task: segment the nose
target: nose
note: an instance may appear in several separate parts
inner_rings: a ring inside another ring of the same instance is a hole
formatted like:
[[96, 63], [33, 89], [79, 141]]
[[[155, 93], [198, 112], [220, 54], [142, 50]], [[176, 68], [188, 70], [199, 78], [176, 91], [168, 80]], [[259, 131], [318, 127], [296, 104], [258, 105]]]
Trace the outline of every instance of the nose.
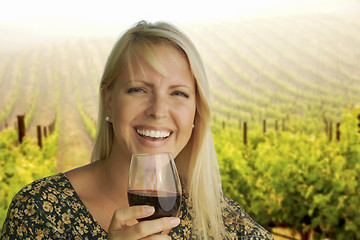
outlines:
[[156, 119], [160, 119], [165, 118], [167, 117], [169, 113], [168, 110], [168, 106], [167, 99], [159, 94], [154, 94], [151, 98], [148, 108], [146, 110], [146, 115], [152, 118]]

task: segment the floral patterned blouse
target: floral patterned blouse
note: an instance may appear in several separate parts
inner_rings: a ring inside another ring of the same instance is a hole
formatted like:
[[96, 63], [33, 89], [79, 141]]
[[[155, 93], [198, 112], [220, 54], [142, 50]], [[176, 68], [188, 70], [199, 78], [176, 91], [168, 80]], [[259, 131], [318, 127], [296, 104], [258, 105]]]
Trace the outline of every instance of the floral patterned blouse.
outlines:
[[[107, 233], [96, 221], [88, 211], [76, 193], [70, 182], [63, 173], [62, 173], [36, 181], [22, 189], [14, 198], [9, 208], [7, 217], [3, 226], [1, 240], [18, 239], [69, 239], [82, 240], [107, 239]], [[226, 228], [230, 233], [233, 239], [248, 240], [272, 240], [273, 238], [267, 231], [251, 219], [241, 207], [235, 202], [226, 197], [226, 201], [239, 213], [236, 217], [228, 211], [224, 211], [223, 217]], [[183, 197], [180, 217], [181, 223], [169, 233], [172, 239], [195, 239], [192, 235], [192, 220], [191, 205], [185, 193]]]

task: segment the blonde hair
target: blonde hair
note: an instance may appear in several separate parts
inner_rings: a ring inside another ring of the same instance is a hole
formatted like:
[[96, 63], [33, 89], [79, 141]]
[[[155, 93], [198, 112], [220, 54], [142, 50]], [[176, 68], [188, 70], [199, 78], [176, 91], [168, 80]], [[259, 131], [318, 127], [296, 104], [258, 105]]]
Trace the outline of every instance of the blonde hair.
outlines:
[[[155, 44], [162, 43], [169, 44], [181, 50], [186, 56], [196, 83], [196, 109], [194, 129], [191, 138], [183, 150], [176, 158], [181, 158], [181, 161], [175, 161], [178, 163], [186, 161], [186, 166], [187, 172], [179, 171], [181, 177], [186, 183], [185, 187], [192, 205], [192, 209], [194, 213], [193, 233], [200, 239], [210, 239], [210, 235], [215, 239], [223, 239], [228, 237], [224, 225], [222, 215], [222, 205], [224, 201], [221, 188], [221, 183], [217, 160], [211, 132], [210, 123], [209, 88], [207, 79], [201, 57], [190, 39], [172, 25], [162, 22], [154, 23], [154, 24], [141, 21], [134, 27], [125, 32], [115, 45], [111, 52], [105, 67], [100, 86], [100, 90], [105, 89], [111, 89], [114, 82], [129, 60], [131, 52], [138, 46], [147, 51], [141, 53], [143, 58], [150, 58], [149, 62], [152, 64], [151, 57], [147, 57], [151, 48]], [[92, 161], [107, 158], [111, 152], [113, 136], [113, 131], [112, 126], [105, 121], [105, 114], [102, 102], [102, 98], [100, 96], [99, 114], [97, 134], [92, 155]]]

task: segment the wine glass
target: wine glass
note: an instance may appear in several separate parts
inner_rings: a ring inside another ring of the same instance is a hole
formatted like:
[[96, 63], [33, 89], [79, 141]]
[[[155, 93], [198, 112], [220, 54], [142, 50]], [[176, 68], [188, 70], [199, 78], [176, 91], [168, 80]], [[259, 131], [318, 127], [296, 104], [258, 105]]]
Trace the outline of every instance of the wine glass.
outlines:
[[129, 174], [128, 193], [129, 206], [142, 205], [154, 206], [155, 210], [154, 214], [146, 218], [136, 219], [139, 221], [150, 220], [165, 217], [173, 217], [177, 216], [180, 210], [182, 190], [178, 173], [171, 153], [161, 153], [157, 154], [133, 154], [131, 161]]

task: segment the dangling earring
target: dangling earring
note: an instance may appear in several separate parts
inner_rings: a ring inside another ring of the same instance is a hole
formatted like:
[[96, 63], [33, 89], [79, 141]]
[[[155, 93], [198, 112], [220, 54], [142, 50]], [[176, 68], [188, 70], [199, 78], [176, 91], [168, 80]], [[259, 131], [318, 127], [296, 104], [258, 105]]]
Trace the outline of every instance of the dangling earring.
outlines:
[[193, 123], [192, 127], [194, 130], [194, 126], [195, 126]]
[[110, 122], [110, 118], [111, 120], [110, 116], [105, 116], [105, 121]]

